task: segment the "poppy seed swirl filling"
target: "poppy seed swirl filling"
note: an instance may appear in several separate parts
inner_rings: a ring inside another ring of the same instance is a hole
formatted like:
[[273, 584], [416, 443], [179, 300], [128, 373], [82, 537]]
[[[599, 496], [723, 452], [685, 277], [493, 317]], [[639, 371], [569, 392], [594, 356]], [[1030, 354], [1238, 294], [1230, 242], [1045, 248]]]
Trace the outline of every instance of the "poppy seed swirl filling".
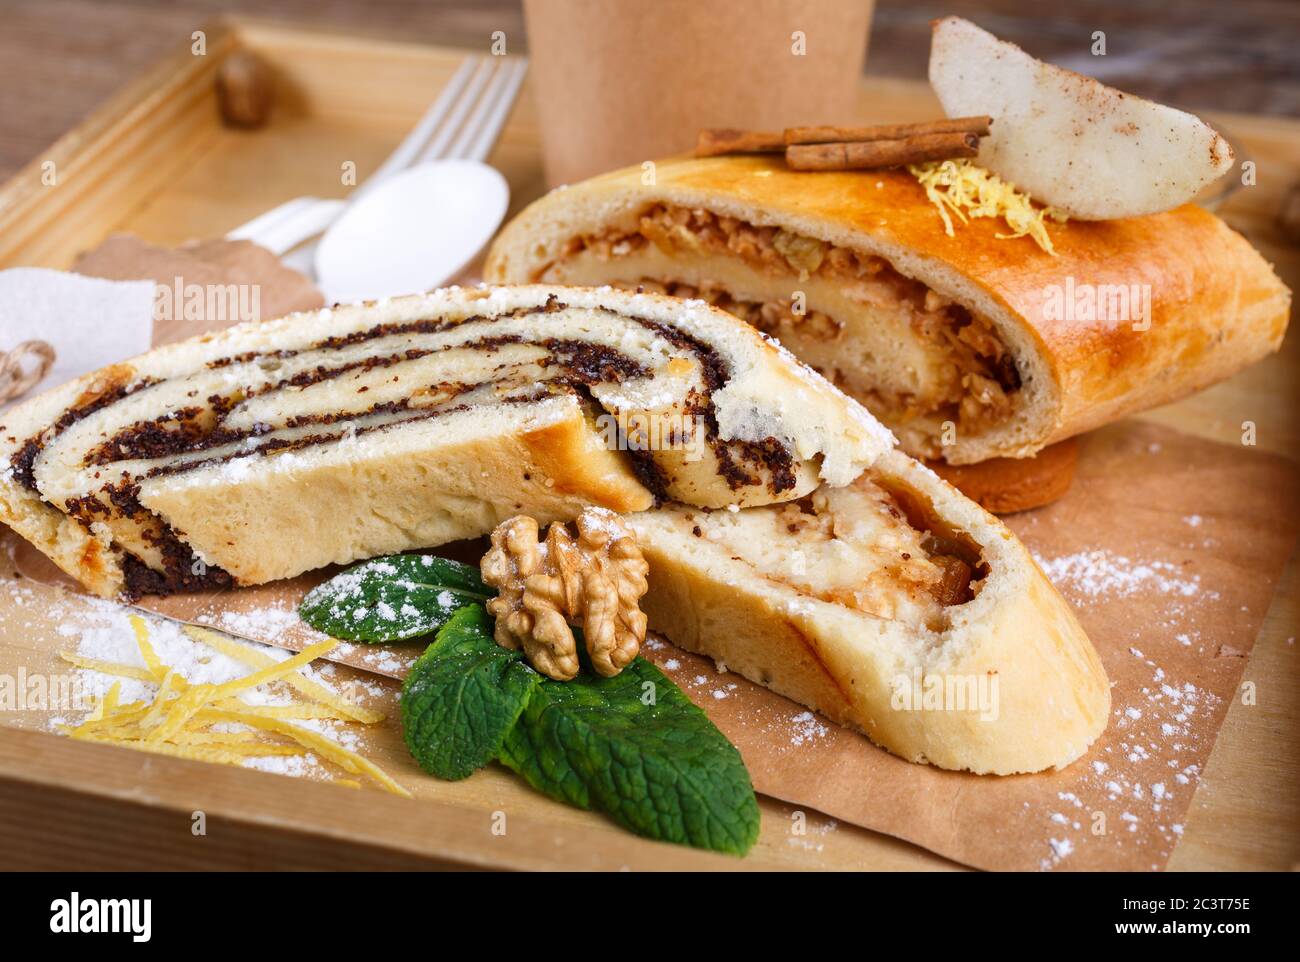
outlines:
[[[701, 470], [735, 496], [728, 502], [771, 503], [799, 497], [816, 485], [815, 459], [795, 454], [787, 437], [724, 438], [713, 398], [732, 378], [727, 360], [706, 341], [672, 324], [591, 305], [572, 309], [552, 296], [544, 305], [451, 320], [426, 317], [382, 323], [288, 348], [245, 351], [213, 357], [164, 377], [136, 377], [66, 409], [49, 427], [25, 440], [10, 459], [14, 480], [94, 534], [108, 533], [121, 558], [127, 596], [217, 589], [247, 582], [191, 543], [185, 524], [160, 507], [170, 487], [199, 476], [236, 487], [258, 472], [296, 470], [301, 457], [408, 430], [437, 430], [447, 418], [483, 415], [500, 408], [551, 410], [559, 403], [579, 409], [595, 437], [599, 423], [611, 425], [608, 444], [631, 477], [649, 492], [646, 504], [676, 501], [706, 508], [723, 506], [697, 494]], [[672, 420], [657, 446], [630, 442], [646, 417]], [[563, 476], [547, 481], [563, 488]]]

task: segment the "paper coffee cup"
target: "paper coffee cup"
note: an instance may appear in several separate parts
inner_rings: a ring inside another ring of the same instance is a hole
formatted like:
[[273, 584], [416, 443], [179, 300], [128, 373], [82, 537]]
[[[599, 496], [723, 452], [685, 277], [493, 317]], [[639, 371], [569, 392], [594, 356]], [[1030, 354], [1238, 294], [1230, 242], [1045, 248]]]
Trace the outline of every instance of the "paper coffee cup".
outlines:
[[631, 3], [602, 0], [524, 0], [530, 57], [530, 85], [537, 105], [547, 179], [552, 186], [584, 179], [594, 174], [692, 149], [700, 127], [721, 127], [777, 130], [793, 125], [845, 123], [853, 119], [873, 4], [872, 0], [653, 0]]

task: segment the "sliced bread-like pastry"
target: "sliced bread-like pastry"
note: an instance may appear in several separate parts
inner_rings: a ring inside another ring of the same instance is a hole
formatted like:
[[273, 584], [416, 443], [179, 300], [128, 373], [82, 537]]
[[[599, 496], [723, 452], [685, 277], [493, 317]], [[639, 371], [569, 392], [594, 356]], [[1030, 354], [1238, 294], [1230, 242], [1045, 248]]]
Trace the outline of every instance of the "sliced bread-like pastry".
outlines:
[[1287, 324], [1291, 294], [1259, 253], [1212, 213], [1193, 205], [1143, 217], [1048, 225], [1055, 257], [1026, 237], [1006, 240], [1007, 226], [994, 217], [959, 223], [950, 235], [924, 188], [905, 170], [800, 173], [787, 168], [778, 156], [732, 156], [659, 161], [649, 184], [640, 165], [551, 192], [527, 208], [497, 235], [484, 271], [490, 282], [608, 284], [702, 298], [756, 324], [861, 402], [897, 434], [904, 449], [917, 457], [964, 465], [995, 457], [1028, 457], [1054, 442], [1196, 391], [1279, 349]]
[[56, 389], [6, 413], [1, 431], [0, 517], [94, 592], [125, 595], [259, 583], [323, 566], [485, 534], [510, 515], [527, 514], [542, 522], [572, 518], [590, 504], [621, 512], [638, 536], [651, 568], [645, 607], [653, 629], [865, 734], [905, 758], [980, 772], [1028, 771], [1068, 763], [1104, 727], [1108, 698], [1105, 676], [1082, 630], [1016, 538], [996, 520], [892, 446], [892, 437], [858, 406], [740, 319], [702, 304], [608, 290], [529, 287], [442, 292], [246, 325], [159, 349]]
[[5, 413], [0, 431], [0, 517], [91, 590], [108, 596], [263, 583], [326, 565], [482, 535], [511, 514], [526, 513], [545, 521], [573, 517], [588, 503], [633, 512], [667, 499], [702, 507], [763, 504], [799, 498], [820, 484], [845, 485], [891, 445], [892, 436], [854, 404], [763, 336], [724, 312], [652, 295], [546, 287], [446, 291], [244, 325], [162, 348], [71, 382]]
[[729, 512], [673, 505], [627, 517], [649, 564], [649, 591], [641, 603], [652, 628], [684, 647], [868, 736], [873, 742], [910, 761], [979, 773], [1011, 774], [1064, 766], [1078, 758], [1106, 727], [1110, 703], [1109, 684], [1098, 657], [1071, 611], [1018, 540], [998, 521], [907, 455], [891, 450], [850, 486], [820, 489], [796, 501]]

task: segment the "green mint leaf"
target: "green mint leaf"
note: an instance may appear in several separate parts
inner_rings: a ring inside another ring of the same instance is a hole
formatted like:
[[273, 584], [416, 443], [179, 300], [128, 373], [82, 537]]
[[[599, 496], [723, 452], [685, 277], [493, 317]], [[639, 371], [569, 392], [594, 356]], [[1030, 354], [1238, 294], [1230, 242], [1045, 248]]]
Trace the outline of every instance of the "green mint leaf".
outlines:
[[309, 625], [333, 637], [346, 640], [373, 643], [397, 641], [429, 634], [444, 626], [456, 610], [467, 604], [485, 601], [496, 593], [483, 583], [475, 567], [431, 555], [396, 555], [373, 559], [351, 567], [313, 589], [302, 601], [298, 613]]
[[425, 771], [445, 780], [463, 779], [495, 758], [542, 677], [524, 663], [521, 653], [500, 647], [492, 637], [493, 622], [481, 605], [465, 606], [455, 613], [413, 667], [405, 681], [400, 702], [404, 736], [408, 749]]
[[749, 776], [737, 750], [708, 719], [668, 678], [643, 658], [638, 658], [619, 675], [607, 679], [584, 673], [570, 682], [540, 681], [501, 750], [500, 760], [545, 794], [580, 807], [600, 809], [626, 828], [652, 838], [737, 854], [747, 852], [759, 835], [759, 811]]

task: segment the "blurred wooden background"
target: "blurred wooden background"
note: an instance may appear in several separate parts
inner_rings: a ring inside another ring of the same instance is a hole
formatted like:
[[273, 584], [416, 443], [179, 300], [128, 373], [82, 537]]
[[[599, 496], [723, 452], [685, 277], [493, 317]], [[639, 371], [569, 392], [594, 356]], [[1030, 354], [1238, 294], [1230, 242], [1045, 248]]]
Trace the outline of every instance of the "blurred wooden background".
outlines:
[[[1084, 0], [1048, 3], [1037, 0], [878, 0], [866, 71], [878, 75], [924, 78], [930, 18], [951, 14], [963, 15], [1033, 53], [1147, 97], [1190, 107], [1300, 117], [1300, 3], [1295, 0]], [[486, 45], [493, 30], [525, 42], [520, 0], [0, 0], [0, 181], [8, 177], [86, 115], [123, 82], [185, 38], [204, 21], [222, 12], [237, 12], [358, 33], [469, 47]], [[1093, 57], [1088, 51], [1096, 29], [1106, 33], [1107, 57]]]

